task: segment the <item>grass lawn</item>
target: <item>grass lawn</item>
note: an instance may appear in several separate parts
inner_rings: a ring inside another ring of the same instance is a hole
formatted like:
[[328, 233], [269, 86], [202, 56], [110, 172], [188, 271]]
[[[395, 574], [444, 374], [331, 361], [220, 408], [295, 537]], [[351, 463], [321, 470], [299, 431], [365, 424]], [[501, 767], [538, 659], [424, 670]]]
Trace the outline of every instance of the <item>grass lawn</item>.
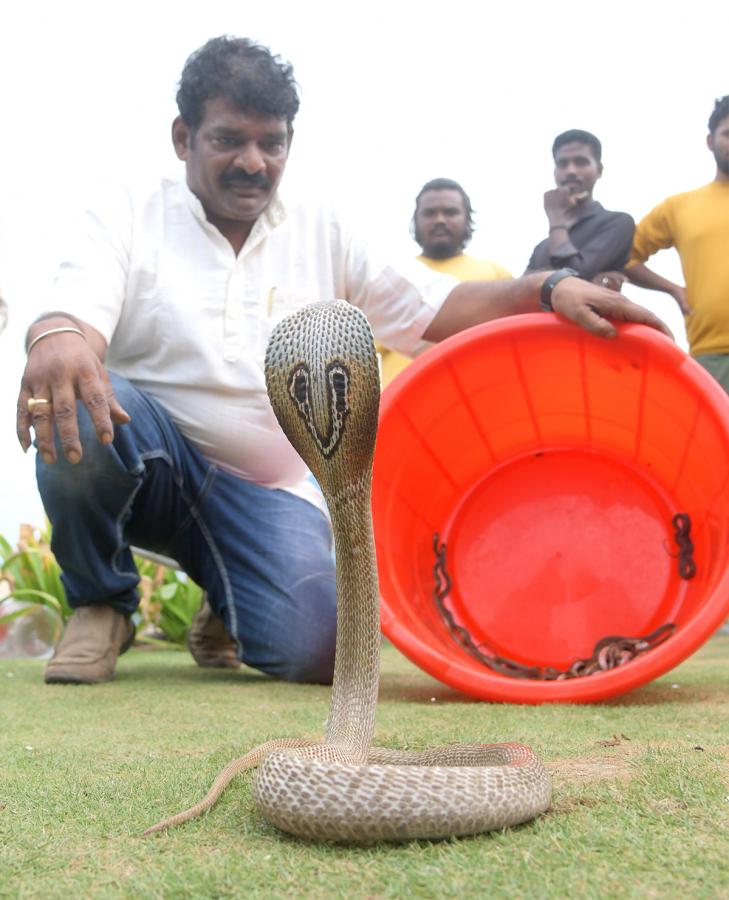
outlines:
[[97, 687], [44, 686], [41, 662], [0, 660], [0, 898], [99, 897], [185, 898], [266, 897], [378, 898], [461, 897], [520, 898], [729, 897], [729, 636], [719, 635], [674, 672], [623, 697], [597, 705], [529, 707], [485, 704], [469, 700], [421, 673], [388, 644], [384, 648], [376, 741], [387, 746], [416, 749], [454, 741], [519, 741], [530, 744], [547, 763], [555, 778], [553, 811], [537, 821], [509, 831], [456, 840], [354, 848], [309, 844], [283, 835], [263, 821], [252, 805], [248, 778], [238, 778], [208, 815], [167, 833], [142, 837], [144, 828], [200, 799], [223, 764], [264, 740], [283, 736], [320, 737], [329, 702], [329, 689], [280, 684], [252, 671], [230, 672], [198, 669], [185, 652], [133, 650], [120, 660], [116, 681]]

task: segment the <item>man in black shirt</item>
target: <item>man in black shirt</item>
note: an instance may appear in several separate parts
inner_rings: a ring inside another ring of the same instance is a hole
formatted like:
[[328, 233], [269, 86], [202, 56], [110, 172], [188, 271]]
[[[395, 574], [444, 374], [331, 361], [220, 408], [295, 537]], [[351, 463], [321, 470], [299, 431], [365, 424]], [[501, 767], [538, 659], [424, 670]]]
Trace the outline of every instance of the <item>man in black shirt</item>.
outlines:
[[621, 271], [629, 258], [635, 222], [627, 213], [607, 211], [592, 196], [595, 183], [602, 176], [601, 142], [589, 132], [574, 129], [564, 132], [555, 139], [552, 149], [555, 165], [554, 175], [557, 187], [544, 193], [544, 207], [549, 223], [549, 236], [535, 247], [525, 272], [568, 267], [575, 270], [580, 277], [619, 291], [625, 278]]

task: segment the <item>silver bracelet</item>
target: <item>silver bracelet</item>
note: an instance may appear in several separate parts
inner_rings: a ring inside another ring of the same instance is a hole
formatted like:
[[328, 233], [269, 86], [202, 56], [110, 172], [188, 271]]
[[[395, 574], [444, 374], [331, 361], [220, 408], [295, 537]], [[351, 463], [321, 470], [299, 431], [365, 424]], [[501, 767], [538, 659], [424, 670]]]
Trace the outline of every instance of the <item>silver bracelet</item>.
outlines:
[[51, 335], [60, 333], [69, 332], [75, 333], [81, 336], [86, 340], [84, 333], [78, 328], [70, 326], [63, 327], [60, 327], [48, 330], [35, 337], [28, 345], [26, 349], [26, 354], [29, 355], [34, 345], [44, 338]]

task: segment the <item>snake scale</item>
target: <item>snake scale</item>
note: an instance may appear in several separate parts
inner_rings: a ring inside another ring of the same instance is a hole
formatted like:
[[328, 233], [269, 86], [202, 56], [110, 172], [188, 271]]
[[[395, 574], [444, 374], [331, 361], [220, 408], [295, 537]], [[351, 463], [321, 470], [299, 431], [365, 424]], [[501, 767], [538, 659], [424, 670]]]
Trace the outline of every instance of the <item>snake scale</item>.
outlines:
[[211, 807], [230, 780], [238, 773], [258, 765], [253, 791], [258, 809], [268, 821], [283, 831], [308, 839], [364, 844], [380, 840], [432, 839], [472, 834], [523, 823], [549, 809], [552, 781], [533, 751], [521, 744], [457, 744], [417, 753], [372, 747], [379, 677], [379, 596], [370, 507], [371, 476], [379, 403], [378, 367], [370, 328], [362, 312], [344, 301], [312, 303], [281, 322], [272, 333], [265, 360], [267, 391], [280, 426], [320, 483], [329, 507], [335, 540], [338, 606], [335, 668], [331, 703], [323, 743], [284, 739], [271, 741], [232, 762], [219, 774], [207, 796], [194, 807], [148, 829], [148, 833], [185, 822]]

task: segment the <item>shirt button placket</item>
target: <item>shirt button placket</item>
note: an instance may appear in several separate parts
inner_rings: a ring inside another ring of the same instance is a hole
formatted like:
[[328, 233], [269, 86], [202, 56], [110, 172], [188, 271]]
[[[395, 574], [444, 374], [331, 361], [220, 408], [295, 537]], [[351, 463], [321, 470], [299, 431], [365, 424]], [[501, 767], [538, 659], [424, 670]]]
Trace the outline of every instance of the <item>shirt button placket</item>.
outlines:
[[227, 286], [224, 319], [224, 358], [226, 362], [235, 362], [240, 358], [241, 348], [241, 308], [243, 293], [243, 267], [239, 260], [232, 273]]

